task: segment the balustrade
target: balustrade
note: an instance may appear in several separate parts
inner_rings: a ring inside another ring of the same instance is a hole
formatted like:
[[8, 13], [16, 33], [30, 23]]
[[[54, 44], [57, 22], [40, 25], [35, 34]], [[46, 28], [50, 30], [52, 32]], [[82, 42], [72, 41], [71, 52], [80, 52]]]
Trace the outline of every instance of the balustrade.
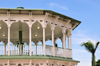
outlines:
[[[29, 50], [30, 52], [29, 46], [30, 45], [10, 45], [10, 55], [29, 55]], [[43, 47], [44, 46], [40, 45], [35, 46], [37, 45], [32, 45], [31, 48], [32, 49], [31, 52], [32, 55], [43, 55]], [[1, 45], [0, 46], [0, 55], [8, 55], [8, 46], [7, 44], [5, 48], [3, 44]], [[55, 47], [55, 56], [61, 57], [65, 57], [63, 55], [63, 48], [57, 47]], [[47, 55], [53, 56], [53, 47], [48, 45], [46, 45], [46, 50], [45, 48], [46, 52], [46, 56]], [[72, 51], [71, 49], [66, 49], [66, 57], [71, 58], [73, 57], [71, 55]], [[5, 49], [6, 47], [6, 51], [5, 53]]]

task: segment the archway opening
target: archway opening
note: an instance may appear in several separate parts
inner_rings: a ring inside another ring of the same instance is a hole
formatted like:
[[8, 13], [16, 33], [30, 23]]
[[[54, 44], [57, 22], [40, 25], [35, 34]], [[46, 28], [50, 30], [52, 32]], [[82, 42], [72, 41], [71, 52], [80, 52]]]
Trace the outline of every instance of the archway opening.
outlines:
[[61, 38], [58, 38], [56, 41], [57, 47], [63, 48], [61, 47], [63, 47], [62, 44]]
[[[28, 25], [24, 22], [16, 22], [12, 23], [11, 27], [10, 36], [10, 40], [13, 41], [21, 41], [21, 43], [24, 43], [25, 41], [29, 41], [29, 29]], [[22, 40], [19, 39], [22, 38]]]
[[[63, 44], [62, 41], [63, 36], [62, 29], [60, 26], [56, 26], [55, 29], [54, 33], [55, 37], [54, 35], [55, 39], [55, 44], [58, 46], [56, 47], [61, 47], [61, 49]], [[57, 40], [57, 38], [58, 38], [58, 39]]]
[[8, 27], [6, 23], [1, 20], [0, 21], [0, 48], [2, 49], [0, 53], [0, 55], [5, 55], [6, 54], [6, 50], [5, 50], [7, 45], [8, 37]]
[[43, 29], [41, 24], [37, 21], [32, 25], [32, 41], [34, 42], [38, 41], [42, 41], [43, 39]]
[[46, 36], [45, 38], [46, 40], [45, 44], [48, 45], [52, 46], [52, 31], [50, 26], [52, 25], [49, 23], [48, 23], [46, 27], [45, 37]]
[[8, 27], [6, 23], [2, 21], [0, 21], [0, 41], [8, 41]]
[[23, 46], [25, 41], [29, 41], [29, 30], [28, 25], [24, 22], [19, 22], [21, 21], [12, 23], [10, 33], [10, 40], [11, 42], [15, 42], [15, 45], [17, 45], [16, 49], [20, 52], [18, 52], [19, 55], [23, 55], [24, 53], [23, 48], [24, 50], [24, 46]]

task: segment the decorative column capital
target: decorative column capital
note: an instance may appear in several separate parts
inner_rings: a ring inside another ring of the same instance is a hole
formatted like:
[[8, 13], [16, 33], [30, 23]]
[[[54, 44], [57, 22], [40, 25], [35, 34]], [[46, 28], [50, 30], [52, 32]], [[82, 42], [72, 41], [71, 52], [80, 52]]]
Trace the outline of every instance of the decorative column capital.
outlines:
[[12, 27], [11, 26], [10, 22], [9, 24], [8, 22], [8, 28]]
[[54, 31], [56, 29], [53, 27], [51, 27], [51, 30]]
[[46, 27], [45, 26], [41, 27], [45, 29]]
[[54, 23], [57, 22], [58, 18], [61, 18], [57, 15], [54, 21], [53, 20]]
[[29, 28], [32, 28], [30, 25]]
[[67, 24], [68, 24], [72, 21], [70, 19], [67, 19]]
[[62, 31], [63, 35], [64, 34], [66, 33], [66, 29], [64, 28]]
[[43, 54], [46, 55], [45, 50], [46, 52], [45, 47], [45, 28], [47, 27], [43, 27]]
[[38, 41], [33, 42], [35, 43], [36, 46], [39, 42], [40, 41]]
[[28, 24], [29, 28], [32, 28], [32, 22], [29, 22]]
[[45, 13], [44, 21], [45, 23], [48, 17], [49, 13], [45, 12], [47, 13]]

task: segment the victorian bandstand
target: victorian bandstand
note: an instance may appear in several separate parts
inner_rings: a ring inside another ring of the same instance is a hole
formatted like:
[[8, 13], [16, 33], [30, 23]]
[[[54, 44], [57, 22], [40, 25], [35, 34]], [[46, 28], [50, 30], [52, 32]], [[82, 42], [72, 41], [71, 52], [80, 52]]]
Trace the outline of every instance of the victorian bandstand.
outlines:
[[[72, 32], [81, 22], [77, 20], [61, 14], [50, 10], [36, 9], [25, 9], [22, 7], [18, 7], [16, 8], [0, 8], [0, 66], [78, 66], [76, 65], [80, 62], [78, 61], [73, 59], [72, 54]], [[58, 45], [56, 42], [58, 38], [60, 39], [62, 43], [60, 45], [63, 47], [58, 47]], [[49, 40], [51, 40], [51, 45], [47, 45], [45, 42]], [[43, 44], [38, 44], [40, 42]]]

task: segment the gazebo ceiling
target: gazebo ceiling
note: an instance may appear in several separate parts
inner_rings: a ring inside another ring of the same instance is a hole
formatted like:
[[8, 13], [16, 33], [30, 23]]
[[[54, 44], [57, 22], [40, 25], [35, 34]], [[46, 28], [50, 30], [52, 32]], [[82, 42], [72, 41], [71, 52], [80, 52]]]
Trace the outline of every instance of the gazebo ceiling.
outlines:
[[[15, 22], [11, 25], [10, 32], [10, 40], [13, 41], [19, 41], [19, 31], [22, 31], [22, 37], [23, 43], [25, 41], [29, 41], [29, 28], [27, 24], [23, 22]], [[32, 30], [31, 28], [32, 32], [32, 41], [39, 41], [43, 40], [43, 30], [42, 26], [39, 22], [35, 22], [32, 26]], [[7, 41], [8, 37], [8, 29], [6, 23], [5, 23], [1, 21], [0, 20], [0, 24], [2, 27], [0, 30], [0, 40], [3, 41]], [[52, 32], [51, 29], [50, 24], [47, 24], [45, 32], [46, 40], [49, 39], [51, 40], [52, 36]], [[55, 28], [54, 35], [55, 38], [58, 38], [63, 36], [62, 32], [62, 28], [60, 26], [56, 26]]]

